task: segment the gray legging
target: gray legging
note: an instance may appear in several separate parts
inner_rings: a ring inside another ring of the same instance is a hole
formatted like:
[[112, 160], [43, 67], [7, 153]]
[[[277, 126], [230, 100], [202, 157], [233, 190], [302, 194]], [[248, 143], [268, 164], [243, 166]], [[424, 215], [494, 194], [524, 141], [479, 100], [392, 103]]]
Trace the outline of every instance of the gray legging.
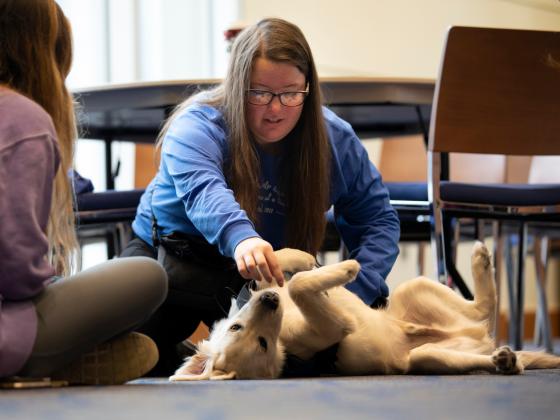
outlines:
[[82, 354], [91, 350], [97, 345], [123, 333], [134, 329], [147, 320], [165, 299], [167, 292], [167, 276], [161, 266], [152, 259], [144, 257], [130, 257], [117, 259], [106, 262], [67, 278], [61, 279], [49, 285], [34, 301], [38, 319], [38, 324], [36, 340], [30, 357], [18, 375], [38, 377], [47, 376], [76, 359]]

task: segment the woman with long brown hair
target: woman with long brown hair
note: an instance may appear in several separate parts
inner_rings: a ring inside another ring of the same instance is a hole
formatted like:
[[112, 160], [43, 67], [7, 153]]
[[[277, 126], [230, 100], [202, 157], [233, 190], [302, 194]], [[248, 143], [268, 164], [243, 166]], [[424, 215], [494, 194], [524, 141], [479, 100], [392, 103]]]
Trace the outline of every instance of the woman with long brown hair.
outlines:
[[309, 45], [298, 27], [281, 19], [265, 19], [241, 31], [233, 44], [228, 71], [224, 82], [212, 90], [200, 93], [182, 104], [167, 123], [160, 137], [161, 159], [159, 170], [143, 196], [133, 226], [136, 236], [122, 255], [143, 255], [155, 257], [157, 248], [159, 259], [168, 271], [170, 292], [166, 302], [143, 331], [155, 339], [162, 357], [159, 374], [167, 374], [176, 370], [178, 361], [173, 359], [174, 346], [190, 334], [201, 319], [208, 325], [227, 314], [231, 296], [238, 292], [245, 279], [284, 282], [273, 250], [290, 246], [316, 255], [324, 239], [327, 210], [333, 205], [337, 227], [352, 257], [360, 262], [363, 271], [349, 288], [369, 304], [383, 300], [389, 293], [384, 280], [398, 255], [399, 222], [381, 178], [349, 124], [324, 107], [317, 73]]
[[0, 378], [14, 375], [28, 377], [51, 377], [81, 384], [117, 384], [141, 376], [155, 364], [158, 358], [157, 349], [151, 339], [138, 333], [128, 333], [149, 317], [164, 299], [167, 285], [165, 272], [152, 259], [138, 258], [109, 262], [71, 276], [72, 259], [78, 251], [74, 223], [72, 187], [67, 174], [72, 165], [76, 131], [72, 98], [65, 85], [72, 61], [71, 26], [54, 0], [0, 0], [0, 256]]

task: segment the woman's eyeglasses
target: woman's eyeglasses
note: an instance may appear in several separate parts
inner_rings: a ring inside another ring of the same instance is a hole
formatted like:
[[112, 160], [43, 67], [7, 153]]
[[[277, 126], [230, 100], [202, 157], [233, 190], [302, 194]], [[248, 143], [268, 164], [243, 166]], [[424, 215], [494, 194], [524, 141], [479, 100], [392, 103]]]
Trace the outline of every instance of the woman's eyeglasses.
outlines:
[[274, 93], [269, 91], [264, 90], [252, 89], [248, 89], [248, 103], [255, 105], [267, 105], [271, 103], [274, 97], [278, 97], [282, 105], [290, 107], [294, 107], [303, 104], [304, 101], [309, 92], [308, 90], [304, 91], [298, 91]]

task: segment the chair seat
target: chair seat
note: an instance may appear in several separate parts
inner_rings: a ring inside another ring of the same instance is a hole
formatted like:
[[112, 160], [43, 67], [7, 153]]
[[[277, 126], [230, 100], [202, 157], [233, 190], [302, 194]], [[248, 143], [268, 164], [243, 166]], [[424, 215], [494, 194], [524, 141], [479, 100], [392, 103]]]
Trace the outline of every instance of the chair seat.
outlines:
[[90, 193], [86, 193], [78, 195], [76, 201], [78, 225], [81, 226], [85, 225], [121, 222], [130, 222], [134, 219], [139, 202], [144, 190], [142, 189], [118, 191], [113, 190], [102, 192]]
[[450, 202], [472, 204], [495, 205], [512, 206], [541, 206], [558, 205], [560, 202], [560, 184], [470, 184], [446, 181], [442, 181], [440, 185], [440, 198], [446, 202]]
[[102, 210], [137, 207], [144, 190], [145, 189], [135, 189], [122, 191], [114, 190], [102, 192], [94, 192], [81, 194], [77, 196], [77, 211], [87, 211]]
[[400, 241], [429, 241], [431, 232], [430, 218], [431, 210], [428, 201], [428, 191], [426, 182], [388, 182], [384, 184], [388, 189], [391, 202], [398, 214], [400, 222], [401, 232]]
[[426, 182], [386, 182], [385, 185], [388, 189], [391, 200], [408, 201], [428, 201], [428, 190]]

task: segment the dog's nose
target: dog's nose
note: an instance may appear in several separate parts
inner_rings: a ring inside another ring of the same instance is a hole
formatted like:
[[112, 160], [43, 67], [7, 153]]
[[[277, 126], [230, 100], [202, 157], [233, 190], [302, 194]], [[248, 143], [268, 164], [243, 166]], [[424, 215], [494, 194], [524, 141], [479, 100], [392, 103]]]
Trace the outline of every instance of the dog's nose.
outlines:
[[260, 300], [263, 305], [270, 309], [274, 310], [278, 308], [279, 302], [279, 297], [277, 293], [272, 291], [269, 291], [265, 292], [260, 296]]

